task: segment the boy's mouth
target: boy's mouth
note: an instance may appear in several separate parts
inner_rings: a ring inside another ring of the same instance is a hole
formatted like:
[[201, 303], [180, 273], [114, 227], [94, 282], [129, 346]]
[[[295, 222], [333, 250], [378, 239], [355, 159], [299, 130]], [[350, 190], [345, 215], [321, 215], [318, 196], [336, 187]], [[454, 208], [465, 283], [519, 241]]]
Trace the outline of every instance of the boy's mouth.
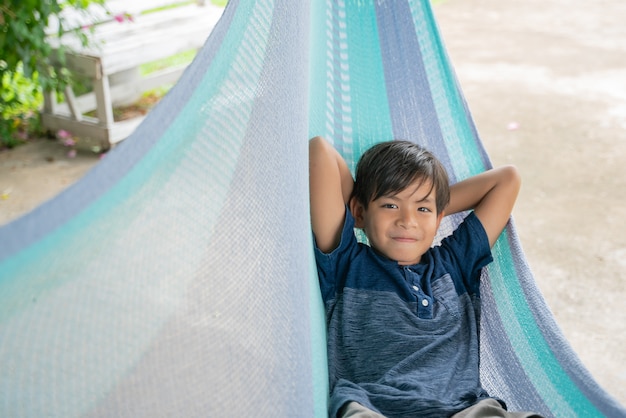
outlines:
[[412, 237], [396, 236], [398, 237], [392, 237], [392, 239], [398, 242], [405, 243], [410, 243], [418, 241], [416, 238]]

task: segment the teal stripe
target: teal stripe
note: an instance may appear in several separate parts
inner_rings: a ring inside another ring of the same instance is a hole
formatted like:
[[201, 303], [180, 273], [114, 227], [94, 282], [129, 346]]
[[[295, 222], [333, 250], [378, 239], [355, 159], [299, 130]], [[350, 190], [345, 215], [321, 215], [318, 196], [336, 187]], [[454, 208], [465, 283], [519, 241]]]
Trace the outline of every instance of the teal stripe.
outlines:
[[383, 64], [380, 46], [380, 39], [375, 6], [374, 2], [363, 2], [356, 0], [348, 0], [346, 7], [349, 11], [346, 15], [346, 33], [348, 44], [349, 83], [350, 104], [352, 111], [351, 129], [354, 141], [351, 145], [352, 155], [348, 155], [355, 164], [362, 153], [376, 143], [394, 139]]
[[[427, 77], [430, 87], [445, 145], [454, 167], [452, 171], [455, 177], [460, 180], [479, 173], [485, 169], [482, 163], [482, 152], [478, 142], [473, 133], [473, 127], [469, 121], [465, 106], [443, 44], [441, 40], [432, 10], [430, 2], [416, 0], [410, 2], [411, 11], [420, 45]], [[460, 155], [464, 158], [452, 158]]]
[[573, 382], [555, 357], [546, 341], [533, 316], [528, 310], [528, 305], [516, 274], [514, 262], [506, 238], [502, 235], [493, 248], [494, 258], [498, 261], [488, 266], [496, 305], [508, 337], [525, 372], [552, 412], [559, 416], [575, 416], [583, 411], [590, 416], [603, 416], [592, 403], [584, 396]]
[[355, 0], [344, 2], [314, 2], [312, 11], [310, 101], [310, 134], [323, 136], [330, 140], [344, 157], [350, 167], [354, 168], [356, 161], [363, 152], [377, 142], [393, 139], [393, 134], [390, 117], [380, 50], [375, 8], [373, 4], [361, 4]]

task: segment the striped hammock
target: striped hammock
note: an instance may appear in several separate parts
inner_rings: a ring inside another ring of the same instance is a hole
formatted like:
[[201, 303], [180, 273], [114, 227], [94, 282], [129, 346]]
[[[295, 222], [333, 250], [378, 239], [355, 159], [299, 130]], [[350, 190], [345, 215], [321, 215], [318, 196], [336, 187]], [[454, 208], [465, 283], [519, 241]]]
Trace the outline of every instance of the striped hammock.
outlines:
[[[231, 0], [215, 30], [181, 80], [151, 113], [137, 131], [75, 185], [22, 218], [0, 228], [0, 417], [146, 416], [326, 417], [328, 392], [323, 313], [312, 252], [308, 199], [308, 138], [319, 134], [332, 141], [352, 167], [364, 149], [379, 141], [402, 137], [428, 146], [446, 165], [454, 182], [490, 167], [440, 40], [428, 0], [329, 0], [312, 2], [288, 0]], [[534, 410], [553, 417], [626, 416], [626, 411], [598, 386], [569, 347], [535, 285], [511, 223], [494, 247], [495, 262], [484, 272], [481, 365], [483, 384], [491, 394], [504, 398], [512, 409]], [[447, 218], [440, 234], [448, 234], [460, 220], [458, 216]]]

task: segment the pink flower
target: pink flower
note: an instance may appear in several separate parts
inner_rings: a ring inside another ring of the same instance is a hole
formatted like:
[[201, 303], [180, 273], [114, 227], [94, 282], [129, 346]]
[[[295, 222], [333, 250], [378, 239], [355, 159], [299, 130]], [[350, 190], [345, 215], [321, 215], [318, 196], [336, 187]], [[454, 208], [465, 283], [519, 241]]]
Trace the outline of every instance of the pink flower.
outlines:
[[67, 138], [63, 140], [63, 145], [69, 147], [76, 145], [76, 143], [73, 138]]
[[61, 130], [57, 131], [57, 136], [62, 139], [72, 138], [72, 134], [69, 132], [65, 130]]
[[132, 22], [134, 21], [134, 17], [129, 13], [125, 12], [123, 13], [119, 13], [113, 16], [114, 20], [120, 23], [122, 23], [126, 20]]
[[77, 153], [75, 149], [70, 150], [67, 154], [67, 157], [70, 158], [75, 158], [77, 154]]

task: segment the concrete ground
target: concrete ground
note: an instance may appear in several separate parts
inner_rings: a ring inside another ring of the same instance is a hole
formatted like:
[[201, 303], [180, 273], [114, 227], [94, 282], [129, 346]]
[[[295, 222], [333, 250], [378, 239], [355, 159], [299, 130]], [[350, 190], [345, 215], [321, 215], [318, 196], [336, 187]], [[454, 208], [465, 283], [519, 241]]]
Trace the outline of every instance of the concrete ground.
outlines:
[[[513, 163], [522, 171], [524, 184], [514, 215], [524, 249], [539, 286], [563, 331], [582, 360], [603, 387], [626, 406], [626, 221], [626, 33], [626, 2], [605, 0], [445, 0], [434, 7], [443, 38], [483, 140], [495, 165]], [[53, 196], [77, 179], [100, 159], [85, 147], [73, 158], [68, 157], [69, 149], [54, 141], [38, 140], [8, 152], [0, 152], [0, 224], [6, 223]]]

